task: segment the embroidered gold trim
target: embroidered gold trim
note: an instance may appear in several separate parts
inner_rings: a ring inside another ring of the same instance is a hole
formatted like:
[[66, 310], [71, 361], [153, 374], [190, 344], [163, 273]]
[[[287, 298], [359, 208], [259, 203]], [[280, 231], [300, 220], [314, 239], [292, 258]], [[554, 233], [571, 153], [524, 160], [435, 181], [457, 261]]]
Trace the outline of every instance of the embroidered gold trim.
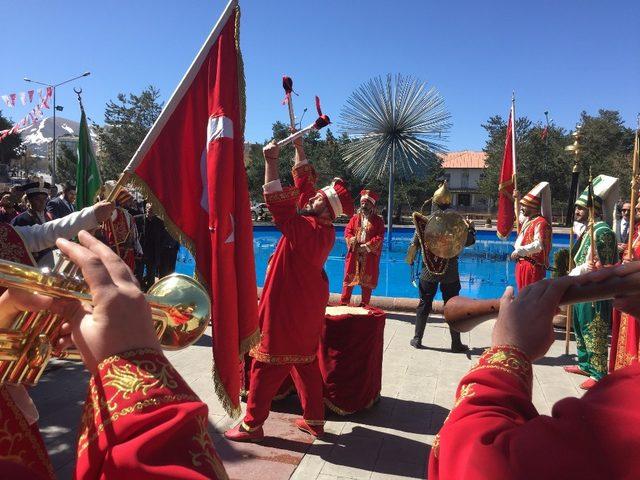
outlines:
[[259, 346], [250, 350], [249, 355], [259, 361], [264, 363], [275, 364], [311, 363], [316, 357], [316, 353], [309, 355], [273, 355], [259, 351]]
[[[344, 410], [332, 403], [327, 397], [323, 398], [324, 403], [330, 410], [339, 415], [344, 416], [356, 413], [356, 411], [348, 411]], [[380, 398], [380, 394], [377, 394], [364, 408], [358, 411], [366, 410], [372, 407]]]
[[213, 443], [207, 429], [208, 420], [206, 416], [199, 416], [195, 419], [198, 426], [198, 431], [191, 440], [198, 445], [199, 449], [195, 451], [189, 450], [191, 457], [193, 467], [200, 467], [206, 463], [214, 473], [217, 479], [221, 480], [228, 478], [226, 471], [224, 467], [216, 455]]
[[[90, 424], [90, 427], [84, 427], [80, 435], [78, 442], [78, 456], [94, 441], [95, 441], [104, 430], [107, 425], [114, 424], [120, 419], [132, 413], [138, 413], [149, 407], [155, 407], [166, 404], [177, 403], [188, 401], [200, 402], [200, 400], [195, 394], [178, 394], [176, 395], [169, 395], [147, 399], [136, 402], [132, 405], [123, 408], [119, 411], [112, 411], [109, 405], [103, 400], [103, 406], [107, 406], [107, 412], [109, 416], [97, 425], [91, 421], [87, 422], [83, 421], [83, 425]], [[102, 413], [100, 409], [94, 410], [95, 404], [92, 404], [84, 414], [95, 414], [94, 421], [96, 421], [98, 416]], [[94, 430], [93, 434], [89, 435], [89, 430]]]
[[503, 371], [512, 375], [519, 379], [525, 385], [530, 392], [532, 388], [532, 370], [531, 363], [526, 354], [516, 347], [510, 346], [496, 346], [487, 349], [480, 358], [475, 366], [470, 369], [469, 373], [483, 369], [495, 369]]
[[297, 199], [300, 194], [298, 189], [294, 187], [287, 187], [280, 191], [269, 193], [264, 194], [265, 201], [268, 205], [273, 204], [281, 203], [290, 201], [292, 199]]
[[[47, 453], [43, 449], [41, 444], [31, 430], [31, 428], [6, 389], [0, 387], [0, 394], [3, 398], [6, 405], [8, 406], [19, 425], [21, 432], [14, 434], [7, 431], [7, 421], [0, 433], [6, 432], [7, 435], [11, 436], [11, 443], [20, 439], [24, 434], [29, 441], [40, 462], [47, 472], [50, 478], [55, 478], [53, 467]], [[21, 456], [19, 451], [18, 456], [20, 463], [25, 464], [23, 457]], [[7, 439], [0, 435], [0, 441]], [[7, 453], [3, 458], [10, 458]], [[31, 466], [33, 462], [27, 465]], [[9, 448], [8, 452], [12, 451]]]

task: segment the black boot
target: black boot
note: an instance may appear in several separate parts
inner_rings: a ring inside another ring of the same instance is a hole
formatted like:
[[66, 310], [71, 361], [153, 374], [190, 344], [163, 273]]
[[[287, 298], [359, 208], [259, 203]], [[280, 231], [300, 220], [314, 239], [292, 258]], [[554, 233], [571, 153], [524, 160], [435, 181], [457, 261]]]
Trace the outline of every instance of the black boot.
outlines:
[[461, 337], [460, 332], [455, 331], [450, 328], [451, 342], [451, 351], [454, 353], [462, 353], [468, 351], [469, 347], [461, 342]]
[[422, 315], [417, 315], [415, 323], [415, 330], [413, 339], [410, 341], [410, 345], [417, 349], [422, 349], [423, 347], [422, 343], [421, 343], [424, 332], [426, 326], [428, 314], [426, 317]]

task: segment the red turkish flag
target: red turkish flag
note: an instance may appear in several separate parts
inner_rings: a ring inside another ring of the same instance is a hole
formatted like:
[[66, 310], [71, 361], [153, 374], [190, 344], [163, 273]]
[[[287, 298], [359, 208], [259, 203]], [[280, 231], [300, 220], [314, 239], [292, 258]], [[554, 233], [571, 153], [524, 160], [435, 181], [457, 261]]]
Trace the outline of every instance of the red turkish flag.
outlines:
[[212, 303], [214, 380], [217, 393], [225, 409], [234, 417], [240, 414], [240, 390], [239, 359], [259, 337], [257, 314], [257, 294], [253, 247], [253, 237], [248, 188], [244, 164], [244, 84], [236, 23], [240, 14], [236, 2], [232, 0], [185, 76], [147, 136], [126, 170], [160, 203], [159, 208], [169, 226], [194, 255], [198, 276], [210, 289]]
[[502, 165], [499, 179], [498, 196], [497, 233], [499, 237], [503, 239], [507, 238], [513, 229], [515, 216], [514, 201], [513, 195], [514, 189], [514, 177], [515, 171], [514, 167], [513, 134], [513, 117], [512, 112], [510, 112], [506, 135], [504, 152]]

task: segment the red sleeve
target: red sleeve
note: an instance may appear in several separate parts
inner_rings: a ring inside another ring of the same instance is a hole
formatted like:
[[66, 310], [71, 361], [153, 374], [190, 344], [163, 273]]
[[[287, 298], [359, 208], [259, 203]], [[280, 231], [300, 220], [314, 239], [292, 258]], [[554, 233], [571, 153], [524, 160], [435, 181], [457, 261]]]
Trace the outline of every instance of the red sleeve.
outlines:
[[163, 354], [155, 350], [147, 349], [126, 352], [106, 359], [99, 366], [99, 372], [91, 378], [83, 413], [77, 453], [76, 478], [89, 479], [105, 478], [166, 479], [228, 479], [225, 470], [214, 449], [208, 430], [208, 408], [189, 387]]
[[0, 477], [15, 480], [35, 480], [56, 479], [54, 471], [38, 428], [36, 423], [30, 426], [19, 408], [14, 401], [6, 387], [0, 384]]
[[344, 236], [346, 241], [347, 241], [347, 246], [348, 244], [350, 239], [354, 237], [356, 233], [355, 230], [355, 226], [357, 222], [358, 218], [358, 214], [354, 214], [351, 218], [345, 228]]
[[493, 347], [484, 352], [478, 363], [460, 382], [454, 405], [441, 430], [434, 440], [429, 463], [429, 480], [463, 479], [476, 480], [562, 478], [609, 478], [605, 476], [591, 476], [603, 470], [597, 462], [601, 455], [589, 455], [594, 448], [594, 435], [585, 419], [585, 403], [579, 399], [566, 399], [562, 408], [554, 407], [554, 417], [539, 415], [532, 402], [532, 365], [524, 354], [512, 347]]
[[317, 175], [313, 166], [309, 162], [292, 168], [292, 174], [295, 187], [299, 190], [300, 194], [298, 201], [298, 207], [303, 208], [311, 197], [312, 198], [316, 193], [315, 182], [316, 184]]
[[372, 220], [372, 234], [371, 238], [367, 241], [366, 246], [368, 246], [371, 253], [378, 255], [380, 255], [384, 239], [385, 227], [383, 222], [382, 217], [376, 215]]

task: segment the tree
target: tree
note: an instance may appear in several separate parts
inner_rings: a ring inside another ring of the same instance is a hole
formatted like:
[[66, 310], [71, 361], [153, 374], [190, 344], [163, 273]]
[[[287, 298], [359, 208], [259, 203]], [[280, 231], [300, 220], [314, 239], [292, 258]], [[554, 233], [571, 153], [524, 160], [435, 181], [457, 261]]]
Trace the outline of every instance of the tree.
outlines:
[[57, 181], [63, 185], [68, 184], [74, 185], [76, 182], [77, 153], [66, 144], [61, 144], [61, 154], [57, 160]]
[[[540, 181], [549, 181], [551, 189], [553, 202], [557, 207], [558, 213], [562, 212], [567, 200], [569, 182], [573, 160], [570, 154], [564, 151], [564, 147], [572, 142], [570, 137], [564, 129], [554, 124], [549, 124], [546, 140], [542, 136], [543, 127], [539, 124], [535, 126], [527, 117], [519, 117], [515, 121], [516, 134], [517, 182], [521, 196], [528, 191]], [[498, 183], [503, 157], [506, 132], [506, 121], [500, 116], [492, 116], [482, 126], [489, 134], [483, 151], [487, 154], [486, 168], [481, 177], [479, 185], [480, 191], [495, 202], [498, 192]]]
[[117, 179], [131, 159], [149, 130], [162, 110], [162, 103], [158, 103], [159, 90], [150, 85], [138, 95], [132, 94], [118, 94], [116, 103], [112, 100], [107, 103], [105, 111], [105, 125], [101, 127], [94, 124], [98, 137], [100, 147], [97, 156], [101, 171], [106, 179]]
[[633, 148], [634, 134], [633, 130], [625, 127], [618, 111], [600, 109], [597, 116], [591, 116], [583, 111], [580, 118], [581, 130], [581, 137], [580, 141], [582, 146], [580, 157], [581, 175], [580, 185], [586, 185], [590, 167], [593, 177], [601, 174], [606, 174], [619, 178], [620, 192], [623, 198], [629, 197], [631, 174], [631, 156]]
[[[0, 164], [10, 165], [11, 160], [19, 158], [24, 152], [21, 136], [16, 133], [6, 136], [0, 143]], [[2, 111], [0, 111], [0, 131], [12, 128], [13, 124], [8, 119], [2, 115]]]

